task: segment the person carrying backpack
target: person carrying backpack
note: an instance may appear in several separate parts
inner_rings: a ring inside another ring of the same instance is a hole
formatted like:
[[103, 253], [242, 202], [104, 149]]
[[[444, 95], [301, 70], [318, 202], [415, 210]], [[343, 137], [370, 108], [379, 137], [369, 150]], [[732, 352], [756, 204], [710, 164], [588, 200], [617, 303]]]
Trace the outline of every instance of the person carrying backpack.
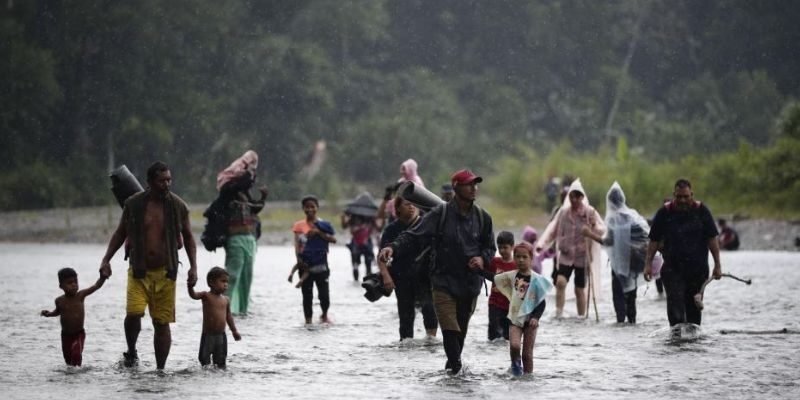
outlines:
[[380, 255], [383, 262], [395, 257], [401, 257], [408, 253], [419, 254], [428, 244], [435, 253], [430, 264], [430, 277], [433, 303], [442, 332], [444, 349], [447, 356], [445, 367], [449, 374], [457, 374], [462, 368], [461, 356], [470, 319], [475, 308], [478, 295], [484, 285], [482, 276], [474, 271], [489, 265], [496, 251], [491, 216], [475, 204], [478, 185], [484, 179], [467, 169], [462, 169], [451, 175], [451, 181], [455, 196], [449, 203], [438, 205], [425, 215], [416, 226], [401, 233], [391, 245], [382, 249]]
[[[421, 306], [420, 308], [428, 340], [435, 337], [438, 327], [438, 323], [430, 296], [430, 285], [420, 279], [419, 263], [422, 262], [417, 255], [409, 252], [401, 257], [395, 257], [389, 265], [379, 259], [378, 265], [386, 291], [393, 289], [396, 297], [399, 320], [399, 327], [400, 341], [414, 337], [414, 323], [416, 315], [415, 307], [418, 302]], [[397, 219], [388, 225], [381, 236], [380, 242], [381, 248], [390, 246], [401, 233], [416, 226], [421, 220], [419, 209], [410, 202], [399, 196], [393, 202]]]
[[229, 286], [225, 294], [230, 298], [230, 307], [233, 315], [241, 315], [248, 313], [251, 286], [253, 277], [253, 267], [256, 250], [256, 241], [260, 235], [260, 221], [257, 214], [263, 209], [268, 192], [266, 186], [259, 187], [260, 199], [254, 199], [249, 192], [255, 182], [258, 157], [255, 151], [249, 150], [217, 175], [217, 188], [219, 195], [204, 214], [209, 221], [201, 239], [205, 247], [211, 251], [218, 247], [224, 246], [226, 255], [225, 268], [229, 275]]

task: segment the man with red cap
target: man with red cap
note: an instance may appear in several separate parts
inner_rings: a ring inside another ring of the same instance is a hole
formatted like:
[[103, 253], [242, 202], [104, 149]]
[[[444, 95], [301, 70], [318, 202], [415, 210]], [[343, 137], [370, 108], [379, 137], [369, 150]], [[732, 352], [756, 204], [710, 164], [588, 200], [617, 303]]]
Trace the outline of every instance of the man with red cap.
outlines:
[[488, 266], [496, 251], [491, 216], [475, 204], [478, 185], [483, 179], [467, 169], [461, 169], [451, 176], [454, 197], [450, 202], [437, 206], [423, 216], [422, 220], [413, 228], [403, 232], [388, 246], [381, 250], [380, 256], [383, 261], [405, 254], [419, 254], [428, 246], [434, 253], [430, 268], [430, 277], [434, 307], [442, 330], [444, 350], [447, 356], [446, 370], [451, 374], [459, 373], [462, 365], [461, 356], [470, 318], [475, 308], [477, 299], [484, 280], [475, 270]]

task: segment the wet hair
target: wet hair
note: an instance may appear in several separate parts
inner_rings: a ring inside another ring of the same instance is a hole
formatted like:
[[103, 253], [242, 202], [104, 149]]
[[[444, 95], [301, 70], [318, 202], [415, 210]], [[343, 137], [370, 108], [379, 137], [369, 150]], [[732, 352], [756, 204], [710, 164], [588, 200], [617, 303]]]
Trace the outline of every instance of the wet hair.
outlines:
[[692, 187], [690, 182], [686, 179], [681, 178], [677, 180], [674, 186], [675, 189], [679, 189], [687, 188], [691, 189]]
[[409, 201], [400, 196], [396, 196], [393, 204], [395, 212], [399, 211], [400, 207], [404, 204], [403, 203]]
[[66, 279], [73, 278], [77, 278], [77, 274], [75, 270], [71, 268], [67, 267], [59, 270], [58, 273], [59, 284], [62, 284]]
[[157, 161], [150, 165], [147, 171], [147, 178], [148, 182], [153, 182], [157, 176], [161, 172], [168, 171], [169, 169], [168, 165], [161, 161]]
[[527, 251], [532, 259], [534, 254], [534, 249], [532, 245], [524, 241], [519, 243], [514, 246], [513, 251], [515, 254], [518, 250], [523, 251]]
[[316, 196], [312, 195], [305, 195], [301, 200], [301, 205], [304, 206], [307, 201], [313, 201], [318, 208], [319, 206], [319, 201]]
[[216, 266], [212, 268], [208, 271], [207, 278], [207, 283], [210, 285], [215, 281], [219, 279], [224, 276], [229, 276], [228, 272], [224, 269], [220, 267]]
[[502, 231], [497, 235], [496, 242], [498, 246], [503, 245], [509, 245], [513, 246], [514, 244], [514, 237], [513, 233], [506, 231]]

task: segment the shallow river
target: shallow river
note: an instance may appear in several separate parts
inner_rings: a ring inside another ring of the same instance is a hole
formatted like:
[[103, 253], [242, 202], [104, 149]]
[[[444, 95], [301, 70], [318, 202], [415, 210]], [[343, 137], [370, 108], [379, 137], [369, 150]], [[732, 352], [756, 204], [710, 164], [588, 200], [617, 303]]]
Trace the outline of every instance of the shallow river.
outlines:
[[[228, 370], [201, 369], [196, 358], [201, 328], [201, 304], [190, 299], [185, 290], [185, 270], [180, 271], [176, 323], [172, 325], [173, 345], [165, 373], [156, 373], [152, 346], [153, 328], [146, 322], [139, 340], [140, 366], [131, 370], [119, 366], [125, 346], [123, 326], [125, 294], [125, 263], [119, 255], [113, 260], [114, 274], [104, 287], [86, 299], [86, 343], [82, 368], [66, 368], [61, 355], [59, 319], [39, 317], [39, 310], [53, 308], [53, 300], [61, 293], [55, 272], [64, 265], [77, 269], [82, 288], [96, 280], [103, 245], [25, 244], [0, 243], [0, 286], [5, 300], [0, 303], [0, 381], [6, 399], [32, 399], [70, 396], [83, 399], [102, 398], [355, 398], [419, 399], [424, 398], [594, 398], [800, 398], [800, 311], [797, 292], [800, 281], [800, 254], [772, 252], [723, 253], [723, 271], [753, 279], [751, 287], [727, 278], [710, 284], [706, 290], [702, 335], [696, 340], [674, 341], [668, 334], [664, 300], [659, 298], [653, 285], [639, 288], [638, 325], [622, 326], [615, 324], [610, 298], [609, 270], [603, 271], [603, 295], [598, 301], [600, 322], [574, 318], [574, 301], [567, 302], [568, 318], [559, 321], [552, 318], [554, 300], [551, 292], [536, 343], [533, 375], [517, 379], [509, 376], [507, 342], [493, 343], [486, 341], [487, 315], [486, 297], [480, 296], [464, 349], [465, 372], [451, 378], [443, 370], [445, 359], [440, 342], [398, 341], [396, 308], [393, 296], [371, 304], [362, 297], [363, 291], [352, 279], [346, 247], [338, 246], [331, 251], [331, 326], [304, 327], [300, 291], [286, 281], [293, 256], [290, 247], [259, 247], [256, 262], [251, 315], [236, 319], [243, 341], [229, 340]], [[224, 254], [199, 251], [199, 290], [205, 290], [205, 274], [211, 266], [223, 264]], [[418, 315], [415, 336], [424, 336], [421, 319]], [[320, 313], [315, 303], [315, 321]]]

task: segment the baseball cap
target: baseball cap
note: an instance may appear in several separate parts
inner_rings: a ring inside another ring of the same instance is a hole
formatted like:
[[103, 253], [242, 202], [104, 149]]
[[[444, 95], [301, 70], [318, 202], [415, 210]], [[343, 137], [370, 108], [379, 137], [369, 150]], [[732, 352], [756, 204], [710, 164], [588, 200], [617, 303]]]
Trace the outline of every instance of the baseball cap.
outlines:
[[461, 169], [453, 174], [451, 177], [451, 182], [453, 186], [460, 184], [470, 184], [474, 182], [479, 183], [483, 181], [483, 178], [474, 174], [471, 170], [467, 169]]

